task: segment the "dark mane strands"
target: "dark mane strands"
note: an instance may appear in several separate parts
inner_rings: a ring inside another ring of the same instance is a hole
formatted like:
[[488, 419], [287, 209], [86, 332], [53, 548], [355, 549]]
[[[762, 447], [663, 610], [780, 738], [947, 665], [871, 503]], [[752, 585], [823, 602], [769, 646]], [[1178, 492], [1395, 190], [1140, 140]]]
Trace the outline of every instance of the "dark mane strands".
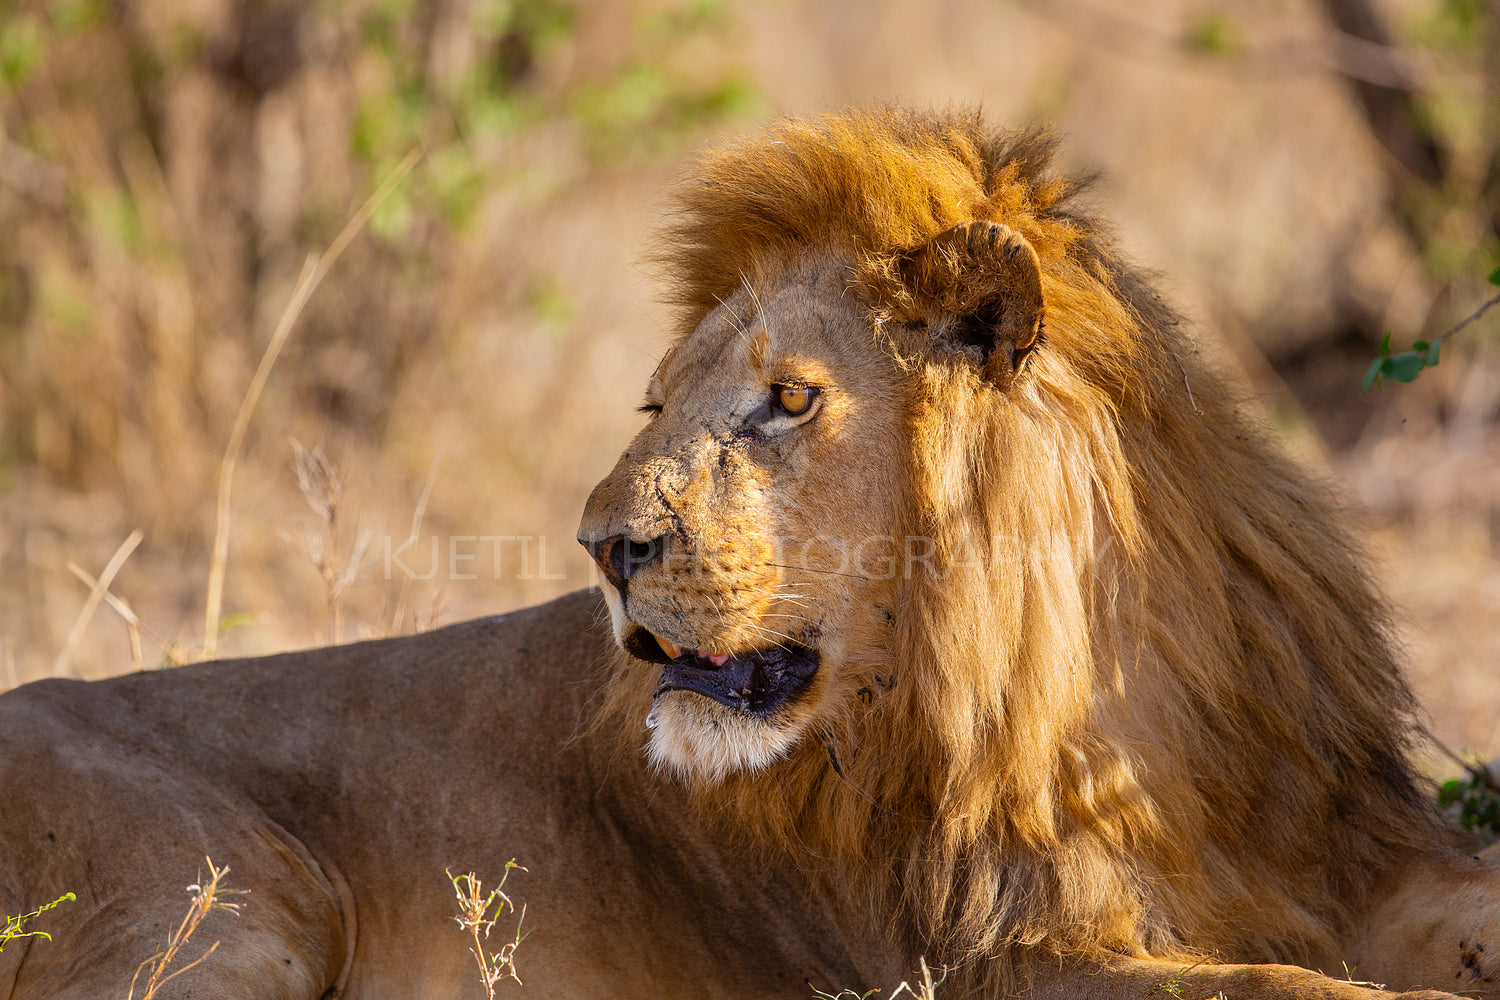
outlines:
[[[760, 839], [871, 886], [873, 912], [889, 914], [915, 955], [968, 965], [969, 983], [1012, 989], [1037, 954], [1078, 952], [1301, 962], [1327, 955], [1388, 859], [1441, 838], [1407, 764], [1415, 705], [1396, 664], [1386, 616], [1333, 498], [1267, 441], [1193, 352], [1172, 312], [1074, 202], [1083, 185], [1049, 174], [1056, 139], [1043, 131], [991, 132], [976, 111], [915, 112], [879, 107], [778, 125], [702, 158], [655, 250], [687, 334], [743, 281], [769, 283], [806, 253], [824, 253], [847, 268], [876, 316], [900, 313], [889, 262], [961, 221], [1001, 221], [1030, 240], [1041, 261], [1048, 336], [1025, 384], [1009, 396], [987, 390], [965, 366], [910, 363], [911, 494], [918, 500], [906, 530], [935, 540], [940, 557], [977, 549], [985, 567], [977, 582], [906, 580], [890, 665], [911, 681], [833, 727], [843, 773], [834, 772], [823, 747], [807, 740], [767, 774], [734, 776], [700, 793]], [[622, 692], [609, 703], [625, 715], [636, 711]], [[910, 362], [921, 340], [892, 346]]]

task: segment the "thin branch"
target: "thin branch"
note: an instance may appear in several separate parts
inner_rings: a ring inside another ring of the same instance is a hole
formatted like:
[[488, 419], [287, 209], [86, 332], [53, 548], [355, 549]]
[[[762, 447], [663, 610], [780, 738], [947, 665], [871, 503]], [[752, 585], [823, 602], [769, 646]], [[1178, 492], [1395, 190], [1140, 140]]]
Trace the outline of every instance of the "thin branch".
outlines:
[[[434, 455], [413, 513], [407, 544], [414, 543], [419, 536], [422, 523], [443, 455], [441, 451]], [[391, 619], [390, 634], [400, 635], [405, 617], [409, 587], [411, 580], [409, 575], [403, 573], [397, 599], [396, 607]]]
[[210, 858], [206, 858], [211, 878], [206, 883], [196, 884], [186, 887], [192, 895], [189, 909], [169, 939], [166, 949], [140, 963], [131, 982], [127, 1000], [134, 1000], [134, 990], [142, 972], [150, 970], [141, 1000], [152, 1000], [163, 985], [202, 963], [218, 949], [220, 942], [216, 941], [196, 959], [170, 973], [166, 970], [209, 913], [215, 910], [224, 910], [236, 915], [242, 904], [220, 900], [219, 895], [245, 895], [250, 890], [231, 890], [221, 886], [220, 881], [229, 871], [228, 867], [216, 868]]
[[1470, 315], [1434, 339], [1433, 343], [1442, 343], [1450, 337], [1479, 319], [1491, 308], [1500, 303], [1500, 292], [1482, 304]]
[[215, 524], [215, 537], [206, 598], [204, 657], [212, 660], [216, 651], [228, 549], [228, 537], [233, 476], [250, 419], [270, 372], [295, 323], [313, 292], [331, 267], [372, 215], [408, 174], [421, 156], [421, 148], [414, 148], [401, 162], [349, 221], [324, 253], [308, 259], [241, 403], [220, 468]]
[[61, 676], [68, 668], [77, 646], [99, 603], [115, 576], [145, 536], [140, 529], [135, 529], [116, 550], [99, 578], [94, 584], [54, 665], [54, 676]]
[[1426, 734], [1430, 742], [1473, 778], [1481, 783], [1494, 792], [1500, 793], [1500, 782], [1485, 763], [1472, 761], [1467, 759], [1455, 752], [1444, 743], [1437, 739], [1430, 731]]
[[449, 869], [445, 869], [459, 905], [460, 916], [453, 918], [462, 928], [470, 933], [473, 943], [471, 950], [475, 957], [480, 977], [490, 1000], [494, 1000], [496, 983], [508, 977], [521, 985], [514, 962], [514, 953], [526, 936], [522, 931], [526, 906], [521, 906], [513, 940], [503, 945], [499, 951], [487, 956], [484, 945], [496, 923], [508, 907], [513, 914], [517, 912], [515, 905], [503, 889], [512, 869], [527, 870], [511, 859], [505, 866], [498, 885], [485, 896], [482, 884], [473, 872], [455, 877]]
[[[133, 656], [137, 661], [138, 669], [143, 669], [143, 657], [139, 648], [139, 636], [144, 635], [158, 647], [171, 667], [179, 665], [177, 652], [173, 645], [160, 634], [146, 625], [128, 603], [105, 588], [102, 594], [103, 599], [126, 624], [131, 634]], [[71, 561], [67, 565], [68, 570], [85, 585], [94, 588], [99, 582], [78, 564]]]

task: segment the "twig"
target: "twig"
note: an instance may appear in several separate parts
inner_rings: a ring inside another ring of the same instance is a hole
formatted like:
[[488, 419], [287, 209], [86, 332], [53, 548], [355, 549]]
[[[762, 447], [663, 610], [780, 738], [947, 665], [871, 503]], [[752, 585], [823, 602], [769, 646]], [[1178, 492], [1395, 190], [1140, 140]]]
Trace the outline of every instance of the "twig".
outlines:
[[216, 868], [210, 858], [206, 858], [211, 877], [207, 883], [190, 885], [186, 888], [193, 896], [188, 911], [169, 939], [167, 948], [139, 964], [130, 984], [128, 1000], [133, 1000], [135, 987], [141, 973], [149, 968], [149, 974], [141, 1000], [154, 1000], [158, 990], [168, 982], [205, 961], [219, 947], [220, 941], [215, 941], [195, 960], [168, 974], [166, 969], [210, 912], [217, 909], [237, 914], [241, 904], [219, 900], [220, 894], [243, 895], [250, 890], [229, 890], [220, 886], [220, 879], [230, 871], [228, 867]]
[[1346, 961], [1340, 961], [1345, 975], [1341, 981], [1353, 986], [1357, 986], [1382, 991], [1386, 990], [1386, 984], [1365, 980], [1357, 980], [1353, 977], [1357, 967], [1351, 968]]
[[408, 174], [421, 156], [421, 148], [414, 148], [369, 198], [322, 254], [309, 257], [293, 289], [292, 295], [268, 344], [241, 403], [220, 468], [215, 520], [215, 537], [206, 598], [205, 619], [204, 658], [211, 659], [215, 656], [228, 550], [228, 536], [233, 475], [250, 419], [270, 372], [295, 323], [313, 292], [331, 267], [372, 215]]
[[1473, 778], [1480, 782], [1493, 792], [1500, 793], [1500, 782], [1485, 763], [1469, 761], [1454, 751], [1428, 731], [1426, 734], [1429, 740], [1443, 753]]
[[4, 688], [0, 688], [0, 691], [12, 689], [19, 686], [19, 680], [15, 666], [13, 656], [10, 651], [9, 641], [0, 641], [0, 662], [5, 668], [7, 682]]
[[[506, 863], [498, 886], [485, 896], [481, 882], [473, 872], [455, 877], [449, 868], [445, 871], [453, 887], [461, 915], [453, 919], [470, 934], [473, 941], [472, 952], [475, 956], [481, 979], [490, 1000], [495, 996], [495, 984], [504, 978], [512, 979], [521, 985], [514, 963], [514, 953], [525, 938], [522, 929], [525, 913], [524, 904], [519, 913], [514, 939], [502, 946], [498, 952], [486, 957], [481, 936], [485, 939], [507, 907], [515, 914], [515, 905], [502, 890], [512, 869], [527, 870], [512, 859]], [[489, 915], [493, 905], [494, 917]]]
[[945, 966], [941, 968], [939, 977], [935, 980], [924, 956], [919, 956], [919, 962], [921, 975], [920, 986], [920, 992], [912, 987], [907, 981], [902, 981], [891, 993], [890, 1000], [894, 1000], [901, 995], [903, 990], [918, 1000], [935, 1000], [937, 987], [943, 984], [946, 979], [949, 969]]
[[[443, 455], [440, 451], [434, 456], [413, 513], [408, 544], [415, 542], [419, 535], [426, 508]], [[391, 635], [399, 635], [405, 615], [406, 603], [411, 579], [408, 574], [404, 574], [398, 592], [397, 604], [391, 620]]]
[[1450, 337], [1479, 319], [1491, 308], [1500, 303], [1500, 293], [1497, 294], [1482, 304], [1470, 315], [1434, 339], [1433, 343], [1442, 343]]
[[360, 529], [346, 558], [341, 559], [339, 517], [343, 496], [343, 486], [336, 469], [321, 447], [306, 449], [296, 438], [292, 438], [293, 462], [299, 489], [309, 506], [323, 523], [323, 536], [321, 540], [304, 529], [301, 548], [324, 580], [329, 614], [329, 642], [342, 643], [343, 622], [342, 594], [357, 576], [370, 536], [369, 530]]
[[[127, 602], [105, 589], [102, 598], [124, 621], [129, 631], [132, 645], [132, 654], [138, 669], [145, 669], [143, 657], [140, 647], [140, 636], [144, 634], [158, 647], [166, 658], [168, 665], [175, 666], [179, 665], [178, 653], [171, 643], [144, 623]], [[67, 565], [68, 570], [83, 583], [91, 588], [97, 585], [96, 579], [79, 565], [70, 561]]]
[[1156, 985], [1154, 992], [1158, 993], [1164, 992], [1179, 1000], [1182, 996], [1183, 990], [1183, 978], [1186, 974], [1203, 965], [1209, 960], [1204, 957], [1190, 965], [1180, 969], [1170, 978]]
[[116, 574], [144, 537], [141, 529], [135, 529], [116, 550], [99, 578], [94, 584], [54, 665], [54, 676], [60, 676], [68, 669], [71, 659], [94, 612]]
[[1181, 373], [1190, 404], [1195, 414], [1200, 417], [1205, 415], [1198, 407], [1196, 403], [1185, 367], [1180, 358], [1173, 354], [1173, 357]]

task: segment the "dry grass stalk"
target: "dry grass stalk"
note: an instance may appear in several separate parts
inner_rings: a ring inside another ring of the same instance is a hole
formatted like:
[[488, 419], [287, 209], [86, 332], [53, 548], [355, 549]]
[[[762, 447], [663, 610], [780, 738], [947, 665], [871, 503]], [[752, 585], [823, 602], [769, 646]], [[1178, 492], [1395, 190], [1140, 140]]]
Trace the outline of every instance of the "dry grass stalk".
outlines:
[[[164, 665], [171, 666], [180, 665], [182, 658], [175, 645], [147, 626], [134, 611], [128, 602], [104, 589], [102, 593], [104, 602], [125, 622], [130, 640], [133, 661], [138, 671], [146, 669], [141, 644], [141, 636], [148, 638], [160, 649], [164, 659]], [[98, 586], [98, 581], [78, 564], [70, 561], [67, 565], [68, 570], [77, 578], [91, 588]]]
[[6, 684], [0, 691], [9, 690], [19, 686], [20, 682], [9, 640], [0, 641], [0, 664], [5, 668]]
[[368, 531], [360, 530], [351, 550], [346, 554], [341, 553], [338, 516], [343, 498], [343, 486], [336, 470], [321, 448], [307, 449], [293, 438], [294, 466], [300, 492], [310, 507], [323, 523], [322, 536], [304, 532], [300, 548], [323, 577], [327, 594], [330, 642], [343, 642], [342, 595], [355, 578], [363, 559], [370, 535]]
[[99, 603], [117, 573], [144, 537], [142, 530], [136, 529], [129, 536], [116, 550], [98, 580], [94, 582], [91, 591], [82, 608], [65, 643], [54, 664], [53, 676], [61, 676], [67, 671], [76, 648]]
[[204, 657], [209, 660], [215, 656], [222, 608], [223, 588], [227, 561], [232, 487], [235, 469], [250, 419], [269, 375], [295, 323], [312, 294], [331, 267], [376, 210], [389, 196], [412, 169], [421, 155], [419, 147], [409, 153], [349, 221], [326, 251], [308, 259], [243, 398], [221, 463], [216, 507], [214, 544], [206, 595]]
[[499, 951], [486, 956], [483, 942], [507, 908], [516, 913], [515, 905], [502, 890], [512, 869], [523, 868], [512, 858], [506, 865], [498, 886], [485, 895], [481, 880], [472, 872], [455, 877], [449, 868], [445, 871], [454, 889], [461, 915], [453, 919], [472, 936], [473, 944], [471, 951], [475, 956], [481, 979], [490, 1000], [494, 999], [496, 982], [508, 978], [521, 985], [514, 963], [514, 953], [524, 938], [522, 931], [525, 913], [524, 904], [519, 912], [514, 938], [501, 947]]
[[[422, 523], [442, 457], [440, 452], [433, 458], [421, 492], [414, 510], [410, 531], [406, 544], [414, 544], [419, 536]], [[409, 587], [411, 582], [410, 576], [403, 574], [398, 593], [396, 606], [391, 618], [390, 635], [400, 635], [404, 624]]]
[[906, 981], [901, 982], [893, 991], [891, 995], [891, 1000], [895, 1000], [904, 991], [917, 1000], [935, 1000], [937, 987], [941, 985], [946, 979], [948, 971], [946, 967], [942, 968], [936, 980], [925, 960], [925, 956], [919, 956], [919, 962], [921, 977], [917, 987], [913, 987]]
[[412, 634], [418, 634], [435, 628], [447, 615], [449, 611], [449, 606], [446, 600], [446, 595], [442, 588], [434, 585], [431, 590], [431, 597], [426, 615], [413, 611], [412, 616]]
[[[890, 995], [890, 1000], [896, 1000], [903, 992], [911, 995], [916, 1000], [935, 1000], [937, 987], [945, 981], [948, 971], [946, 967], [942, 968], [939, 975], [935, 980], [924, 956], [920, 956], [919, 961], [921, 977], [917, 987], [913, 987], [907, 980], [897, 985]], [[880, 991], [877, 987], [861, 993], [845, 987], [835, 994], [813, 987], [814, 1000], [872, 1000]]]
[[236, 914], [242, 904], [219, 899], [223, 895], [244, 895], [250, 890], [231, 890], [220, 886], [220, 881], [229, 871], [228, 867], [216, 868], [210, 858], [205, 858], [211, 876], [208, 881], [187, 886], [187, 891], [193, 894], [189, 909], [169, 939], [166, 949], [148, 958], [139, 965], [130, 985], [128, 1000], [134, 1000], [134, 991], [142, 972], [149, 972], [141, 1000], [154, 1000], [159, 989], [171, 980], [204, 962], [220, 946], [217, 940], [195, 960], [169, 973], [167, 969], [209, 913], [215, 910], [223, 910]]
[[1387, 988], [1386, 984], [1365, 980], [1359, 980], [1355, 978], [1356, 968], [1351, 968], [1347, 962], [1340, 961], [1344, 972], [1344, 976], [1341, 981], [1351, 985], [1385, 992]]

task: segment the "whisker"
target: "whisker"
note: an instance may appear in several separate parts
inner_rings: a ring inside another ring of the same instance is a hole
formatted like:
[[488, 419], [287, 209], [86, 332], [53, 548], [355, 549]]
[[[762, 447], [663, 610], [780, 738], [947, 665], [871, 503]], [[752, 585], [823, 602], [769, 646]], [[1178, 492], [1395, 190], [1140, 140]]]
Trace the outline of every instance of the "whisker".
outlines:
[[792, 570], [801, 570], [809, 572], [840, 576], [867, 581], [873, 578], [866, 576], [838, 571], [818, 569], [812, 567], [802, 566], [795, 566], [780, 564], [769, 563], [765, 565]]
[[742, 284], [748, 292], [755, 307], [760, 316], [761, 321], [765, 329], [769, 332], [769, 323], [762, 305], [755, 290], [745, 277], [743, 273], [741, 273]]
[[[746, 627], [769, 636], [775, 636], [785, 640], [794, 644], [798, 641], [793, 637], [784, 633], [757, 625], [749, 624]], [[781, 643], [775, 643], [778, 647], [785, 648]]]
[[772, 592], [771, 597], [776, 600], [779, 600], [799, 606], [807, 606], [813, 603], [812, 595], [798, 594], [785, 594]]
[[733, 327], [743, 340], [748, 338], [748, 333], [744, 326], [744, 322], [732, 308], [728, 306], [727, 302], [715, 293], [713, 296], [730, 314], [733, 318]]
[[768, 645], [782, 651], [788, 651], [787, 644], [768, 636], [764, 638]]

